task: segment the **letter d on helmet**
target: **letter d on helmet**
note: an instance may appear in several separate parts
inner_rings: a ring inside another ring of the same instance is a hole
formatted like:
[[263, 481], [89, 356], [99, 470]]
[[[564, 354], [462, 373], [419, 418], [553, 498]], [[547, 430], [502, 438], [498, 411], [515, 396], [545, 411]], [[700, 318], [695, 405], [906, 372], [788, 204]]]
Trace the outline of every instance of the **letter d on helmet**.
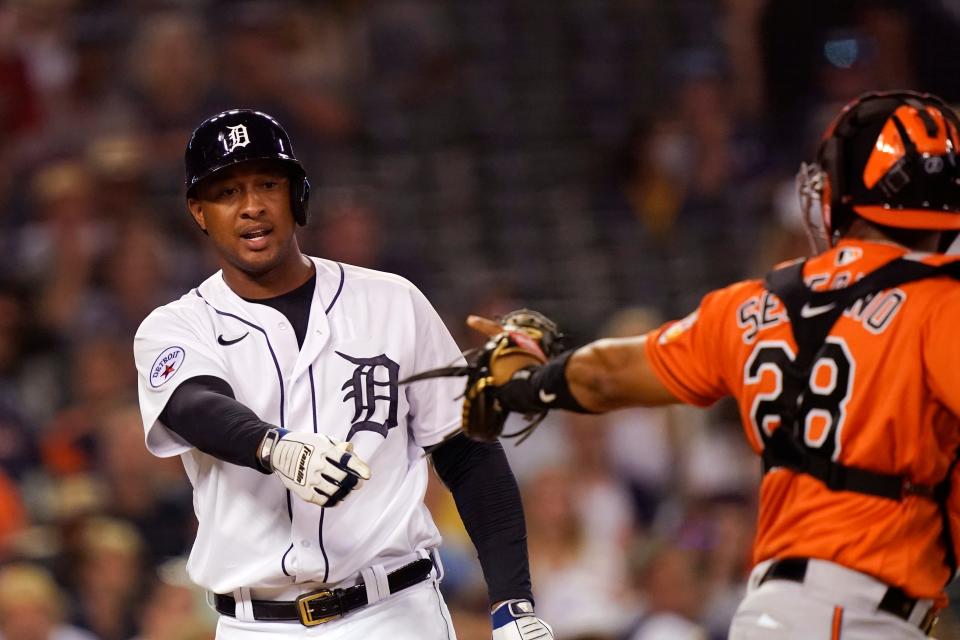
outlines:
[[288, 134], [274, 118], [262, 112], [246, 109], [232, 109], [211, 117], [202, 122], [192, 134], [185, 151], [185, 174], [186, 193], [189, 198], [198, 183], [224, 169], [239, 163], [256, 160], [276, 160], [286, 165], [290, 173], [291, 197], [291, 209], [297, 223], [304, 226], [307, 222], [310, 185], [303, 167], [294, 154]]

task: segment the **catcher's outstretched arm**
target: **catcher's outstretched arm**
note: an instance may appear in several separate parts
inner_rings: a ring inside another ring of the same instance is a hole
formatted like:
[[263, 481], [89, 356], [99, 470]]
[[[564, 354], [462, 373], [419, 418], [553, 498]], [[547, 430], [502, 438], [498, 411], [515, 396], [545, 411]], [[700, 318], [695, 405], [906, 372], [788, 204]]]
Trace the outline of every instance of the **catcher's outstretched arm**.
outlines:
[[646, 350], [647, 336], [597, 340], [575, 351], [568, 361], [565, 376], [572, 395], [586, 408], [592, 411], [601, 412], [632, 406], [656, 406], [682, 402], [666, 388], [654, 372], [648, 360]]
[[[666, 388], [653, 371], [646, 354], [646, 336], [635, 337], [597, 340], [575, 351], [566, 362], [565, 377], [570, 392], [583, 408], [593, 412], [602, 412], [632, 406], [655, 406], [682, 402]], [[467, 326], [485, 335], [492, 337], [502, 331], [501, 325], [495, 321], [477, 316], [468, 316]]]

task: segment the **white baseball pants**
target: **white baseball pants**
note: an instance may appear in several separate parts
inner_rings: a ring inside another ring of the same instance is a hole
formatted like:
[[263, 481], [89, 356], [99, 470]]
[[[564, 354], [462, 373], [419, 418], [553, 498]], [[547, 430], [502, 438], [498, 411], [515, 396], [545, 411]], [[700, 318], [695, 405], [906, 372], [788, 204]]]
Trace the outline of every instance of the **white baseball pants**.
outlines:
[[228, 616], [220, 616], [216, 636], [216, 640], [275, 640], [298, 639], [349, 640], [456, 640], [449, 612], [439, 590], [439, 583], [434, 579], [429, 579], [379, 601], [351, 612], [341, 618], [312, 627], [306, 627], [297, 622], [244, 622]]
[[931, 601], [920, 601], [909, 622], [877, 608], [888, 586], [868, 576], [827, 561], [810, 560], [803, 583], [774, 578], [759, 584], [771, 561], [759, 563], [751, 573], [747, 594], [739, 606], [731, 625], [729, 640], [906, 640], [927, 638], [918, 626], [930, 605]]

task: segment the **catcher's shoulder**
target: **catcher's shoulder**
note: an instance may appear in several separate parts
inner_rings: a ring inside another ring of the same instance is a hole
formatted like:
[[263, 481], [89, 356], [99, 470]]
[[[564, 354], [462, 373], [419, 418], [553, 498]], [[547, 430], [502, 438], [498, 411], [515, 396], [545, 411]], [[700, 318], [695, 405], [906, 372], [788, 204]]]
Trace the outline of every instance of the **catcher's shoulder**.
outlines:
[[753, 295], [765, 289], [765, 281], [763, 277], [747, 279], [735, 282], [719, 290], [726, 295], [734, 298], [746, 295], [748, 296]]
[[711, 291], [705, 294], [700, 306], [707, 305], [713, 306], [720, 305], [738, 304], [763, 292], [765, 287], [763, 278], [753, 278], [734, 282], [725, 286]]

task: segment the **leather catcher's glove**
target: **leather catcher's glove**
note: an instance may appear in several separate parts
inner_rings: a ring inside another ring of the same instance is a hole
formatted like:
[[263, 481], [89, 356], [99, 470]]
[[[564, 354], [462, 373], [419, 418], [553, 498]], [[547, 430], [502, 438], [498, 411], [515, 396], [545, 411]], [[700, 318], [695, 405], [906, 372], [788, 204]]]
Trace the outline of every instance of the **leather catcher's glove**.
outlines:
[[548, 624], [535, 616], [532, 604], [526, 600], [509, 600], [499, 605], [492, 613], [493, 640], [552, 640], [554, 637], [552, 629]]
[[[521, 406], [515, 401], [506, 401], [503, 392], [529, 376], [528, 368], [544, 364], [548, 359], [561, 351], [561, 336], [555, 323], [536, 311], [521, 309], [506, 314], [499, 322], [500, 331], [491, 337], [483, 347], [466, 352], [467, 365], [428, 370], [407, 378], [402, 383], [437, 377], [454, 376], [467, 376], [463, 402], [461, 429], [471, 438], [482, 441], [495, 441], [501, 434], [505, 437], [528, 436], [547, 413], [540, 404]], [[528, 424], [516, 433], [502, 434], [506, 419], [510, 411], [521, 412], [528, 417]], [[522, 394], [509, 394], [509, 398], [522, 397]]]
[[352, 444], [330, 438], [323, 434], [290, 432], [282, 429], [271, 429], [263, 439], [258, 452], [261, 464], [279, 477], [287, 489], [302, 499], [322, 507], [333, 507], [359, 486], [362, 481], [370, 478], [370, 467], [352, 452]]

